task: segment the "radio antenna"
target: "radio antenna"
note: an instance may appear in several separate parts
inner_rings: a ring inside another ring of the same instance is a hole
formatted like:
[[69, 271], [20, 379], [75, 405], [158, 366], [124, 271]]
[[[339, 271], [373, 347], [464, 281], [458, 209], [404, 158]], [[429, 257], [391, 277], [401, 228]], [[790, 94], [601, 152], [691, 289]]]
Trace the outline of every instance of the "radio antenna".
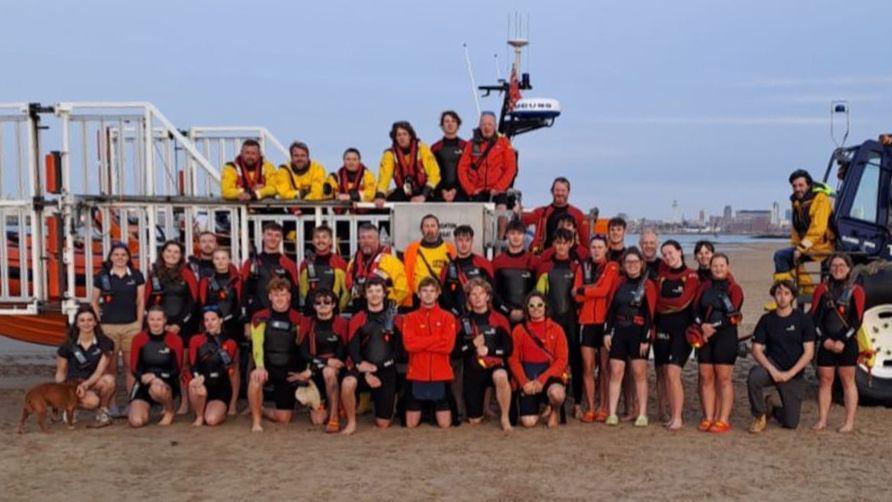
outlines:
[[462, 43], [463, 47], [465, 56], [468, 73], [471, 86], [472, 95], [474, 100], [478, 118], [481, 113], [481, 109], [479, 99], [477, 92], [477, 86], [475, 81], [467, 43]]

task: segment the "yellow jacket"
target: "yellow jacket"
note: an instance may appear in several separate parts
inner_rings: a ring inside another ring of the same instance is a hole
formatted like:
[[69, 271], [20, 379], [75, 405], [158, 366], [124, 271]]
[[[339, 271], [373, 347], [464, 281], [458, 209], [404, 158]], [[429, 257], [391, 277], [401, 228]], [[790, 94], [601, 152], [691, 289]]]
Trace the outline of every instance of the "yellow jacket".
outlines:
[[326, 170], [318, 161], [312, 160], [305, 173], [296, 175], [288, 164], [280, 165], [276, 174], [276, 187], [279, 198], [286, 200], [296, 200], [315, 201], [328, 199], [332, 197], [324, 194], [323, 187], [326, 183]]
[[411, 292], [417, 293], [418, 286], [424, 277], [431, 276], [439, 281], [443, 270], [456, 255], [455, 247], [449, 242], [442, 242], [436, 247], [427, 247], [421, 244], [420, 240], [408, 245], [403, 255], [408, 284]]
[[382, 251], [375, 259], [372, 264], [368, 265], [365, 270], [359, 271], [354, 270], [357, 267], [355, 255], [350, 261], [347, 267], [347, 287], [352, 290], [356, 277], [362, 277], [366, 272], [370, 275], [376, 275], [382, 278], [387, 283], [388, 298], [392, 300], [398, 305], [402, 305], [408, 296], [409, 298], [409, 290], [405, 268], [403, 263], [400, 259], [386, 251]]
[[[246, 192], [255, 183], [253, 171], [247, 181], [243, 179], [241, 171], [234, 162], [229, 162], [224, 165], [221, 171], [221, 195], [224, 200], [237, 200], [241, 194]], [[275, 196], [277, 192], [276, 183], [276, 169], [273, 164], [265, 160], [262, 161], [261, 175], [263, 179], [263, 187], [259, 190], [255, 191], [255, 198], [262, 199]]]
[[[435, 157], [427, 145], [419, 141], [418, 144], [417, 157], [424, 169], [426, 177], [426, 181], [425, 185], [432, 191], [440, 182], [441, 176], [439, 167]], [[389, 147], [382, 155], [379, 166], [379, 171], [377, 187], [377, 192], [381, 194], [387, 194], [392, 181], [394, 181], [394, 171], [396, 163], [392, 150]]]
[[[346, 169], [342, 167], [339, 171], [331, 173], [325, 182], [332, 187], [332, 193], [336, 195], [342, 190], [348, 194], [355, 189], [358, 193], [359, 199], [353, 199], [353, 202], [370, 202], [374, 201], [377, 187], [377, 182], [371, 170], [365, 168], [358, 187], [352, 186], [348, 179], [341, 180], [340, 175], [340, 171]], [[341, 186], [343, 180], [344, 186]]]
[[793, 228], [791, 234], [791, 244], [810, 254], [820, 255], [829, 253], [833, 250], [835, 237], [829, 225], [832, 209], [832, 205], [829, 197], [818, 184], [803, 200], [792, 199], [792, 210]]

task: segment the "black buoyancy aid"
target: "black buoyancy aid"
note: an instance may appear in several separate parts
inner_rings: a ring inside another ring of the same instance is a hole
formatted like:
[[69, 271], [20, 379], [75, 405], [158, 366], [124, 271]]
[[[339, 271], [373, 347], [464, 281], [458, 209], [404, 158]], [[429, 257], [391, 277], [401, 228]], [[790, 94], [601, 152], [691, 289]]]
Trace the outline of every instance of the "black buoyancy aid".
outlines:
[[155, 335], [149, 334], [148, 340], [141, 349], [140, 358], [142, 373], [154, 373], [157, 377], [165, 379], [170, 379], [177, 375], [177, 364], [175, 352], [165, 343], [165, 334], [160, 335]]
[[[265, 308], [269, 308], [269, 301], [265, 288], [272, 278], [285, 278], [290, 284], [293, 289], [295, 286], [291, 277], [285, 268], [281, 263], [281, 254], [277, 253], [271, 254], [262, 253], [251, 258], [249, 281], [245, 290], [246, 294], [245, 298], [250, 307], [256, 311]], [[293, 290], [291, 294], [296, 294]]]
[[231, 320], [236, 313], [237, 293], [235, 288], [236, 278], [226, 274], [220, 274], [216, 273], [209, 278], [208, 285], [207, 305], [214, 305], [219, 309], [224, 322]]
[[552, 315], [563, 315], [573, 310], [574, 306], [572, 291], [575, 277], [569, 262], [559, 261], [555, 261], [553, 266], [548, 272], [548, 302], [551, 308]]
[[153, 298], [152, 302], [156, 305], [160, 305], [164, 311], [169, 323], [185, 322], [188, 312], [186, 312], [188, 295], [190, 294], [188, 285], [181, 275], [177, 275], [174, 279], [162, 279], [156, 273], [152, 275], [152, 292]]
[[622, 327], [637, 326], [644, 326], [646, 319], [647, 301], [645, 297], [646, 280], [638, 279], [624, 281], [617, 289], [613, 297], [613, 322], [614, 326]]
[[846, 335], [848, 331], [859, 326], [857, 309], [853, 307], [852, 287], [834, 283], [829, 284], [821, 299], [818, 309], [816, 325], [824, 336], [836, 338]]
[[273, 314], [266, 322], [263, 348], [266, 365], [279, 368], [296, 368], [299, 356], [299, 350], [296, 342], [298, 329], [298, 325], [290, 320], [287, 314], [283, 316]]
[[388, 306], [383, 311], [374, 313], [366, 311], [366, 322], [356, 336], [360, 336], [360, 344], [363, 359], [379, 367], [387, 367], [392, 365], [397, 355], [394, 332], [394, 311]]
[[535, 278], [533, 273], [530, 269], [508, 268], [501, 268], [496, 273], [496, 289], [499, 296], [505, 304], [515, 309], [522, 309], [527, 295], [535, 286]]
[[701, 298], [700, 305], [700, 311], [704, 313], [709, 312], [708, 318], [702, 320], [709, 323], [721, 322], [734, 312], [735, 310], [728, 294], [730, 284], [727, 280], [719, 281], [713, 280], [710, 287], [705, 290]]
[[220, 380], [228, 375], [228, 369], [232, 364], [232, 359], [222, 346], [222, 340], [221, 335], [214, 336], [207, 333], [205, 343], [200, 346], [197, 353], [196, 367], [194, 371], [204, 376], [206, 380]]
[[324, 256], [318, 256], [313, 253], [308, 253], [306, 261], [306, 267], [309, 292], [318, 289], [325, 289], [330, 291], [334, 291], [335, 279], [335, 271], [330, 262], [331, 254]]
[[334, 330], [334, 318], [324, 321], [313, 318], [310, 322], [309, 338], [310, 354], [315, 358], [325, 360], [336, 355], [342, 347], [342, 339]]

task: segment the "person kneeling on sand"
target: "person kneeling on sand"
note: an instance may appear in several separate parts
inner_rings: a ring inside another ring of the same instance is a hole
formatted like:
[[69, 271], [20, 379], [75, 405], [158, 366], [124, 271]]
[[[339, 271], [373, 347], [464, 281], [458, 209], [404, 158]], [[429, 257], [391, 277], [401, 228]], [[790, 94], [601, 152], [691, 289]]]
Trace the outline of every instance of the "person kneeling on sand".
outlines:
[[508, 362], [517, 388], [520, 392], [519, 401], [519, 412], [521, 424], [525, 427], [534, 427], [540, 419], [540, 407], [544, 404], [550, 408], [547, 425], [550, 429], [558, 426], [560, 411], [566, 397], [566, 383], [569, 379], [568, 368], [568, 346], [562, 327], [548, 317], [545, 294], [535, 291], [528, 295], [526, 303], [526, 320], [515, 327], [512, 333], [513, 343], [513, 350]]
[[[812, 359], [814, 352], [815, 331], [811, 317], [792, 306], [798, 291], [792, 281], [785, 280], [774, 283], [770, 292], [777, 304], [776, 310], [763, 314], [754, 330], [753, 357], [759, 365], [751, 368], [748, 378], [748, 394], [754, 420], [749, 431], [756, 434], [766, 429], [768, 417], [773, 417], [785, 428], [795, 429], [799, 422], [802, 400], [807, 384], [804, 378], [804, 370]], [[764, 389], [769, 386], [777, 387], [782, 404], [778, 406], [772, 396], [765, 400]]]
[[174, 417], [174, 401], [180, 394], [179, 380], [183, 358], [183, 348], [182, 341], [178, 335], [165, 329], [168, 321], [162, 306], [154, 306], [149, 309], [146, 317], [147, 329], [136, 336], [133, 340], [130, 365], [135, 378], [135, 383], [131, 393], [131, 400], [128, 421], [132, 427], [137, 428], [147, 424], [152, 406], [159, 405], [163, 407], [163, 416], [158, 423], [163, 426], [170, 425]]
[[188, 385], [189, 399], [196, 416], [193, 425], [200, 426], [206, 424], [212, 426], [219, 425], [224, 421], [234, 393], [238, 392], [238, 385], [230, 376], [237, 370], [236, 363], [238, 359], [238, 346], [234, 340], [223, 335], [223, 319], [220, 309], [216, 306], [204, 307], [203, 321], [204, 329], [203, 333], [190, 339], [189, 358], [192, 378]]

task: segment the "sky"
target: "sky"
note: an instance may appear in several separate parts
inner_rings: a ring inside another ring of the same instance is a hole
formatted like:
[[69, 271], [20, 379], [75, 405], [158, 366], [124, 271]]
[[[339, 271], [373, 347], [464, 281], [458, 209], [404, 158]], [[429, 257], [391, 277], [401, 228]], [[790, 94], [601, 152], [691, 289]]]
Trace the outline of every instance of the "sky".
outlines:
[[[376, 169], [392, 121], [410, 120], [428, 145], [439, 139], [438, 112], [454, 108], [466, 119], [461, 134], [469, 137], [475, 113], [462, 45], [467, 42], [477, 84], [494, 83], [497, 66], [504, 77], [509, 60], [505, 45], [510, 14], [529, 15], [531, 47], [522, 70], [530, 72], [534, 88], [524, 96], [558, 98], [564, 111], [553, 127], [516, 137], [520, 169], [517, 183], [527, 205], [547, 203], [549, 182], [558, 174], [572, 179], [571, 202], [585, 210], [597, 206], [604, 216], [622, 212], [636, 217], [671, 218], [673, 199], [686, 216], [693, 218], [701, 208], [718, 215], [726, 203], [737, 209], [768, 209], [774, 200], [786, 205], [788, 172], [804, 167], [820, 178], [834, 145], [830, 135], [830, 101], [838, 98], [850, 101], [852, 123], [849, 144], [892, 131], [892, 74], [885, 2], [867, 0], [842, 4], [837, 1], [588, 1], [314, 2], [222, 1], [76, 2], [0, 0], [0, 101], [151, 101], [181, 130], [196, 125], [264, 125], [285, 144], [297, 138], [310, 144], [312, 156], [332, 171], [340, 166], [340, 155], [348, 145], [360, 148], [365, 164]], [[498, 110], [501, 102], [495, 97], [482, 100], [483, 109]]]

